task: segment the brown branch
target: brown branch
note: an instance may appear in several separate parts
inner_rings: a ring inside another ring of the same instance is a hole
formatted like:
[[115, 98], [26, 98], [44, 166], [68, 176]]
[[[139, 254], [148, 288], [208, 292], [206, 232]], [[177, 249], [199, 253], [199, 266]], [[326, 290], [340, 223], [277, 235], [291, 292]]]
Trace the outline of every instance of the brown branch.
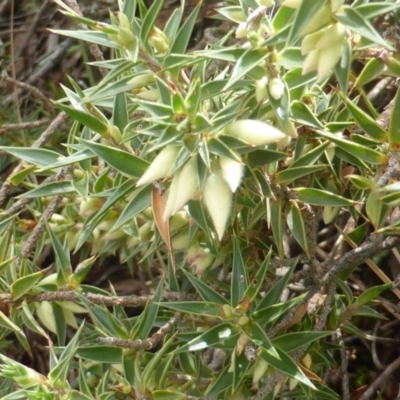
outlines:
[[38, 120], [34, 121], [24, 122], [13, 124], [6, 124], [1, 126], [0, 131], [0, 135], [6, 133], [6, 132], [17, 131], [27, 129], [35, 128], [43, 126], [48, 125], [51, 120], [47, 118], [45, 118]]
[[[153, 295], [148, 295], [138, 296], [134, 295], [122, 296], [108, 296], [91, 293], [82, 293], [78, 294], [76, 291], [66, 291], [48, 292], [37, 294], [32, 294], [23, 296], [17, 300], [13, 299], [11, 294], [0, 294], [0, 304], [18, 304], [25, 300], [27, 303], [49, 301], [61, 301], [80, 302], [80, 298], [79, 295], [84, 297], [94, 304], [106, 306], [110, 307], [114, 306], [135, 307], [144, 307], [148, 301], [153, 301], [154, 297]], [[165, 292], [162, 297], [163, 301], [177, 301], [187, 299], [193, 299], [193, 296], [189, 295], [184, 295], [177, 292]]]
[[[59, 126], [64, 122], [67, 116], [64, 112], [61, 112], [50, 124], [46, 130], [42, 134], [32, 145], [33, 148], [39, 148], [43, 146], [47, 141], [54, 133]], [[10, 175], [7, 179], [3, 184], [0, 190], [0, 208], [6, 200], [9, 193], [12, 187], [11, 179], [14, 175], [22, 170], [25, 164], [25, 161], [21, 161], [14, 169]]]
[[109, 345], [121, 348], [132, 349], [141, 349], [148, 350], [156, 346], [156, 344], [162, 340], [178, 323], [182, 317], [181, 313], [176, 313], [170, 320], [155, 333], [149, 338], [143, 340], [141, 339], [134, 340], [115, 338], [117, 337], [101, 337], [96, 340], [100, 344]]
[[390, 364], [368, 388], [362, 395], [359, 399], [360, 400], [367, 400], [371, 398], [376, 398], [376, 390], [384, 384], [387, 379], [389, 379], [396, 370], [396, 369], [400, 368], [400, 357], [397, 358], [397, 359]]
[[40, 100], [43, 104], [44, 108], [49, 112], [51, 118], [54, 118], [56, 113], [54, 105], [48, 98], [48, 97], [37, 88], [29, 84], [19, 81], [8, 76], [7, 72], [3, 71], [1, 75], [2, 81], [2, 85], [6, 84], [10, 84], [23, 90]]

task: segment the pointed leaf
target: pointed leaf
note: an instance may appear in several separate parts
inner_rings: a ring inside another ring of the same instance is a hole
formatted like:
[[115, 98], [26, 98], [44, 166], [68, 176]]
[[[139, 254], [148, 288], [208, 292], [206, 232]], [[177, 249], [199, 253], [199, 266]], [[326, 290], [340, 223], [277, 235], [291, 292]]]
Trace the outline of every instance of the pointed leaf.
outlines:
[[391, 115], [389, 127], [389, 140], [392, 150], [397, 151], [400, 149], [400, 90], [398, 87], [394, 102], [393, 107], [391, 111]]
[[388, 50], [392, 50], [392, 46], [383, 39], [374, 28], [356, 9], [348, 7], [343, 7], [339, 12], [335, 14], [335, 18], [340, 22], [346, 26], [350, 28], [355, 32], [364, 37], [370, 40], [374, 43], [380, 45]]
[[329, 192], [324, 190], [309, 188], [296, 188], [292, 190], [296, 190], [299, 194], [299, 200], [303, 202], [311, 205], [324, 206], [330, 206], [334, 207], [349, 206], [356, 205], [357, 202]]
[[88, 148], [113, 167], [123, 174], [129, 177], [141, 177], [147, 169], [150, 163], [134, 155], [118, 149], [108, 146], [84, 140], [82, 141]]

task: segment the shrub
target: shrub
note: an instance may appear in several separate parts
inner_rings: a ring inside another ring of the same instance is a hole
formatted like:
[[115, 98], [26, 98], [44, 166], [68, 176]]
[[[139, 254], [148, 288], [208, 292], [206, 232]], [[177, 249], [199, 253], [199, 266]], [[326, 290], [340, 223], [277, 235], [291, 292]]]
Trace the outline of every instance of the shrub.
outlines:
[[[207, 30], [215, 40], [194, 46], [190, 39], [201, 7], [200, 3], [186, 16], [184, 4], [174, 10], [161, 31], [157, 21], [164, 1], [156, 0], [148, 8], [143, 1], [119, 1], [120, 12], [110, 14], [109, 23], [90, 19], [58, 0], [60, 11], [87, 29], [51, 31], [90, 43], [98, 57], [91, 65], [104, 73], [102, 79], [84, 90], [72, 77], [64, 87], [65, 97], [55, 101], [60, 113], [31, 147], [2, 146], [2, 150], [22, 160], [0, 189], [3, 211], [0, 229], [2, 303], [9, 303], [9, 312], [0, 313], [3, 339], [12, 334], [29, 354], [31, 347], [26, 330], [45, 337], [49, 347], [49, 370], [46, 377], [2, 354], [3, 398], [144, 399], [340, 398], [336, 390], [322, 377], [334, 369], [339, 352], [342, 358], [343, 398], [348, 398], [349, 386], [342, 335], [366, 336], [357, 324], [362, 318], [384, 318], [374, 307], [376, 298], [393, 284], [372, 258], [398, 244], [399, 167], [398, 163], [400, 99], [398, 95], [386, 106], [372, 102], [368, 95], [369, 85], [384, 77], [399, 77], [399, 44], [393, 26], [399, 3], [355, 1], [349, 6], [340, 0], [288, 1], [274, 8], [274, 1], [230, 0], [216, 11], [221, 27]], [[113, 286], [107, 291], [85, 281], [94, 265], [105, 264], [113, 255], [133, 273], [139, 271], [153, 283], [146, 295], [117, 296]], [[363, 282], [355, 294], [350, 281], [357, 266], [365, 262], [382, 282]], [[43, 147], [63, 121], [71, 122], [64, 149]], [[55, 262], [41, 269], [39, 261], [49, 248]], [[141, 308], [137, 316], [128, 313], [128, 307]], [[386, 299], [385, 306], [394, 316], [396, 311]], [[20, 187], [17, 197], [10, 189]], [[19, 389], [13, 390], [12, 378]]]

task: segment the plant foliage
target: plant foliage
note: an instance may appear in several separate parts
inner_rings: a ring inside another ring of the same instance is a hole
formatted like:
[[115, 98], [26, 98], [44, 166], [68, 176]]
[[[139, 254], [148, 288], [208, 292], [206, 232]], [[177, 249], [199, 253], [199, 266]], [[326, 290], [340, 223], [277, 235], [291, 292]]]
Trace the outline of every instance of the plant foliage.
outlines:
[[[188, 15], [185, 1], [171, 13], [162, 30], [158, 22], [164, 1], [119, 0], [119, 12], [110, 14], [108, 23], [90, 19], [57, 0], [60, 12], [89, 29], [55, 30], [51, 32], [100, 46], [107, 58], [90, 63], [106, 72], [101, 80], [85, 89], [70, 77], [55, 105], [71, 124], [63, 149], [3, 145], [0, 149], [21, 161], [20, 167], [8, 176], [4, 186], [20, 188], [4, 202], [0, 227], [0, 286], [11, 308], [0, 314], [2, 347], [12, 335], [28, 353], [32, 352], [27, 330], [45, 338], [49, 347], [49, 370], [46, 377], [2, 354], [0, 369], [2, 398], [131, 399], [216, 399], [271, 398], [338, 399], [340, 394], [323, 381], [323, 373], [335, 365], [337, 329], [362, 336], [356, 317], [383, 318], [374, 308], [374, 300], [392, 285], [371, 257], [396, 243], [400, 220], [393, 216], [400, 203], [397, 160], [400, 141], [399, 121], [400, 95], [389, 104], [392, 114], [389, 118], [367, 97], [368, 84], [382, 77], [400, 78], [400, 45], [394, 36], [376, 29], [375, 18], [396, 19], [399, 3], [355, 1], [349, 6], [340, 0], [286, 0], [274, 7], [274, 0], [229, 0], [215, 12], [224, 33], [203, 45], [193, 46], [192, 35], [201, 7], [200, 2]], [[112, 256], [133, 273], [139, 270], [151, 280], [151, 295], [125, 298], [85, 282], [93, 266]], [[366, 260], [383, 282], [354, 295], [348, 279], [358, 264]], [[335, 223], [340, 234], [337, 247], [321, 257], [319, 231], [324, 227], [333, 232]], [[50, 247], [55, 261], [45, 269], [37, 267], [42, 253]], [[139, 314], [132, 317], [127, 311], [129, 306], [142, 307]], [[20, 210], [31, 216], [32, 232], [27, 231], [28, 220]]]

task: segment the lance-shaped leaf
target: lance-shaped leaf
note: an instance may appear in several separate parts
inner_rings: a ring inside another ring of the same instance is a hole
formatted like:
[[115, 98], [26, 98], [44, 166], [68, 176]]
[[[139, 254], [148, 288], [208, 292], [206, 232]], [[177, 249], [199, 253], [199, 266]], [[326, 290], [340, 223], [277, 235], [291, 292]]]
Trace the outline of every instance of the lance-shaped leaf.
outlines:
[[310, 188], [295, 188], [294, 191], [298, 192], [298, 199], [303, 202], [307, 204], [321, 206], [329, 206], [336, 207], [357, 205], [357, 202], [343, 197], [339, 195], [328, 192], [323, 190]]
[[392, 150], [398, 151], [400, 147], [400, 89], [398, 89], [394, 100], [393, 107], [391, 111], [391, 115], [389, 127], [389, 140]]
[[108, 163], [110, 165], [123, 174], [129, 177], [141, 177], [145, 172], [149, 164], [148, 162], [134, 155], [110, 146], [108, 146], [89, 141], [83, 140], [82, 141], [85, 145], [98, 156]]

